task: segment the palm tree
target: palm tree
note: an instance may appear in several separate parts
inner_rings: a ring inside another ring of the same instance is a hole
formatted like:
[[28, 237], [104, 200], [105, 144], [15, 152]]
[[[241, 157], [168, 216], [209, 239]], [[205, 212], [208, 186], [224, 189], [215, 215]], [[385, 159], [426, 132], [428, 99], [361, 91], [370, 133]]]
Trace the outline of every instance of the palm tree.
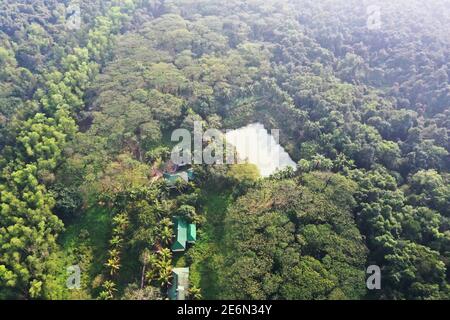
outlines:
[[119, 235], [115, 235], [115, 237], [114, 235], [110, 241], [109, 241], [111, 246], [113, 247], [120, 248], [122, 246], [123, 240]]
[[172, 232], [172, 228], [173, 224], [171, 220], [172, 219], [166, 218], [161, 219], [160, 222], [159, 235], [163, 244], [168, 244], [170, 241], [173, 234]]
[[166, 261], [166, 262], [171, 260], [172, 258], [172, 253], [170, 249], [166, 248], [162, 248], [162, 249], [158, 251], [159, 256], [162, 261]]
[[189, 290], [188, 292], [191, 299], [194, 300], [202, 300], [201, 289], [195, 286], [192, 286]]
[[117, 257], [110, 257], [104, 265], [110, 268], [110, 275], [112, 276], [118, 272], [121, 266], [120, 263], [120, 259]]
[[172, 227], [173, 223], [172, 222], [169, 218], [165, 218], [160, 221], [160, 225], [164, 227]]
[[110, 250], [109, 251], [109, 255], [110, 257], [105, 264], [106, 266], [110, 268], [110, 272], [111, 276], [115, 274], [115, 273], [119, 271], [121, 265], [120, 264], [120, 258], [119, 251], [116, 249], [112, 249]]
[[187, 182], [180, 178], [176, 180], [174, 184], [175, 189], [179, 192], [181, 192], [186, 189], [190, 185]]
[[108, 250], [108, 252], [109, 256], [115, 258], [119, 257], [120, 253], [118, 249], [113, 248], [113, 249]]
[[122, 213], [117, 215], [113, 218], [113, 224], [115, 225], [115, 229], [114, 227], [113, 231], [116, 234], [123, 234], [128, 226], [129, 220], [128, 222], [128, 217], [126, 213]]
[[104, 290], [100, 293], [100, 297], [104, 299], [113, 299], [114, 295], [115, 292], [117, 291], [115, 283], [109, 280], [108, 280], [103, 283], [103, 288]]
[[164, 279], [167, 279], [171, 277], [172, 269], [172, 261], [170, 260], [159, 260], [157, 264], [158, 275], [157, 279], [160, 281], [161, 285], [164, 285], [168, 281], [164, 281]]
[[166, 288], [171, 284], [172, 274], [172, 266], [170, 265], [166, 267], [162, 269], [161, 269], [159, 274], [158, 281], [160, 282], [161, 286], [162, 287]]
[[160, 269], [161, 269], [158, 259], [156, 255], [146, 250], [149, 253], [143, 258], [142, 263], [147, 262], [144, 266], [142, 271], [145, 276], [143, 277], [148, 281], [146, 282], [151, 282], [151, 281], [156, 279]]
[[158, 274], [157, 270], [153, 269], [149, 269], [145, 272], [144, 279], [144, 283], [150, 284], [152, 281], [158, 279]]
[[160, 229], [160, 234], [161, 242], [166, 245], [169, 244], [172, 239], [173, 233], [172, 229], [171, 228], [167, 226], [163, 226], [161, 230]]
[[112, 231], [113, 235], [123, 236], [124, 232], [124, 230], [121, 226], [118, 226], [114, 227]]

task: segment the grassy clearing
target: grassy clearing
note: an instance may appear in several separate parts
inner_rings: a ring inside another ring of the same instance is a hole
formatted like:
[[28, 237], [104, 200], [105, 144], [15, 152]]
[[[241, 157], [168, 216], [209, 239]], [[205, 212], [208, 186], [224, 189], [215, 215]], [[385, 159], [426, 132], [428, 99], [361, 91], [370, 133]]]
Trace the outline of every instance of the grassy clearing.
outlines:
[[107, 209], [94, 206], [90, 208], [68, 226], [59, 239], [65, 260], [72, 265], [79, 265], [81, 270], [82, 282], [82, 289], [87, 292], [91, 290], [93, 282], [96, 276], [102, 273], [103, 265], [106, 260], [109, 244], [108, 242], [111, 235], [111, 216]]
[[201, 288], [203, 299], [216, 299], [220, 298], [221, 289], [220, 286], [220, 272], [223, 268], [223, 254], [225, 249], [223, 241], [224, 229], [224, 220], [228, 206], [230, 202], [230, 190], [222, 191], [210, 190], [206, 187], [202, 198], [204, 211], [203, 213], [206, 218], [206, 222], [202, 225], [199, 231], [199, 238], [194, 247], [189, 250], [189, 257], [192, 262], [190, 269], [190, 279], [192, 284]]

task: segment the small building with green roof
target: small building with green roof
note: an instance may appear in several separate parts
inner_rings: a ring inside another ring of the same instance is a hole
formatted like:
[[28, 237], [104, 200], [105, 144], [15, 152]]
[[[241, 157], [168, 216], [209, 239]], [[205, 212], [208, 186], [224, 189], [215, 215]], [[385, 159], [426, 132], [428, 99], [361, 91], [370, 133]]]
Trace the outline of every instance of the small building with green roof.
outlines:
[[187, 229], [188, 227], [185, 219], [180, 218], [176, 217], [174, 223], [174, 228], [175, 240], [172, 246], [172, 251], [176, 252], [179, 251], [183, 251], [186, 249], [187, 237]]
[[190, 243], [195, 243], [196, 241], [196, 225], [194, 224], [188, 224], [187, 233], [187, 242]]
[[195, 176], [194, 175], [194, 170], [191, 168], [186, 171], [188, 176], [188, 179], [189, 181], [194, 180]]
[[171, 300], [185, 300], [188, 293], [189, 287], [189, 268], [174, 268], [172, 272], [173, 272], [173, 279], [172, 284], [168, 291], [168, 295]]
[[187, 181], [187, 178], [184, 177], [184, 175], [176, 173], [175, 174], [165, 173], [164, 172], [163, 176], [169, 186], [175, 186], [178, 180], [182, 180]]
[[177, 181], [181, 181], [188, 182], [194, 180], [194, 172], [192, 168], [183, 171], [173, 172], [171, 173], [167, 172], [163, 173], [163, 177], [168, 185], [171, 187], [173, 187], [176, 185]]
[[186, 251], [187, 242], [191, 244], [196, 242], [196, 225], [187, 223], [186, 219], [179, 217], [174, 217], [174, 233], [175, 239], [172, 245], [172, 251], [177, 252]]

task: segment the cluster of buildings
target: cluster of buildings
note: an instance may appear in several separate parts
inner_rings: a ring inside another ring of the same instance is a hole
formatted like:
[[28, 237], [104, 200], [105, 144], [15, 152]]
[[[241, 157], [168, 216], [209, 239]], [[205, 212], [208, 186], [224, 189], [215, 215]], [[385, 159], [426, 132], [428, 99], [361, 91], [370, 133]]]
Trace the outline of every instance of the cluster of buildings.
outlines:
[[[174, 231], [174, 238], [171, 250], [176, 253], [183, 252], [187, 249], [188, 245], [195, 243], [197, 238], [196, 231], [196, 224], [190, 223], [183, 217], [173, 217]], [[168, 291], [168, 295], [171, 300], [184, 300], [187, 298], [189, 287], [189, 267], [185, 267], [181, 268], [173, 268], [173, 281]], [[171, 187], [175, 187], [178, 180], [182, 180], [186, 182], [192, 181], [194, 178], [194, 173], [192, 168], [190, 168], [186, 165], [175, 165], [169, 161], [163, 173], [158, 172], [157, 175], [165, 179], [166, 183]]]
[[[196, 224], [186, 222], [186, 219], [179, 217], [174, 217], [174, 240], [171, 249], [174, 252], [184, 252], [189, 244], [194, 244], [196, 241]], [[183, 268], [173, 268], [173, 281], [168, 293], [170, 300], [185, 300], [187, 294], [186, 293], [189, 287], [189, 270], [188, 266]]]

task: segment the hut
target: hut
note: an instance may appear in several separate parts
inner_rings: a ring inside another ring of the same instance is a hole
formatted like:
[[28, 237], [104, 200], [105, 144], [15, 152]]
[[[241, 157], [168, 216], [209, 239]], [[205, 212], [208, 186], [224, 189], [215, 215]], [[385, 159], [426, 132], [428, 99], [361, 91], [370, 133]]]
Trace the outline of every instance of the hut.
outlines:
[[187, 243], [192, 244], [196, 242], [196, 225], [187, 223], [186, 219], [179, 217], [174, 217], [174, 232], [175, 240], [172, 245], [172, 251], [177, 252], [186, 251]]
[[172, 284], [168, 291], [168, 295], [171, 300], [185, 300], [188, 293], [189, 287], [189, 268], [174, 268], [172, 272], [173, 272], [173, 279]]

